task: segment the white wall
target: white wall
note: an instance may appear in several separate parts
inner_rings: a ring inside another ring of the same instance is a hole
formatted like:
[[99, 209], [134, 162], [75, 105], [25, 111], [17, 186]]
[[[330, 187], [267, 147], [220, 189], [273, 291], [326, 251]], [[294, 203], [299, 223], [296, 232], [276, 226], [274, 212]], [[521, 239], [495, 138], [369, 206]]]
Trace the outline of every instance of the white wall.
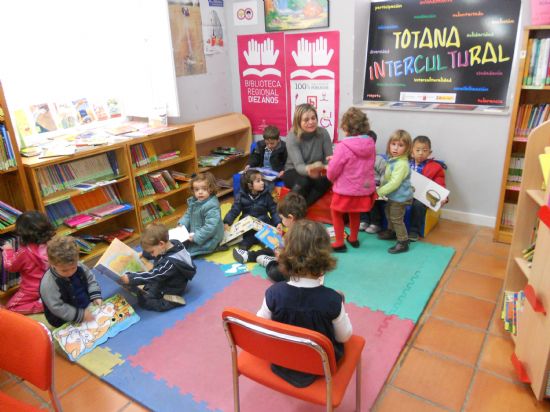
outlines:
[[[494, 226], [498, 204], [510, 115], [426, 112], [413, 111], [368, 109], [367, 113], [373, 129], [379, 136], [377, 147], [379, 152], [383, 152], [390, 133], [399, 128], [405, 129], [413, 136], [423, 134], [431, 137], [434, 157], [444, 160], [448, 166], [448, 186], [451, 192], [450, 201], [444, 211], [444, 216], [451, 219], [488, 226]], [[326, 30], [340, 30], [340, 109], [341, 113], [354, 104], [361, 106], [370, 4], [370, 0], [332, 0], [330, 4], [330, 27]], [[234, 111], [241, 111], [236, 36], [241, 34], [264, 33], [263, 2], [258, 0], [259, 21], [256, 26], [233, 27], [231, 12], [235, 0], [226, 1], [226, 16], [228, 24], [231, 74], [231, 92]], [[512, 76], [514, 80], [517, 70], [517, 59], [516, 55]], [[528, 8], [528, 1], [522, 0], [522, 8]], [[522, 22], [527, 21], [528, 13], [523, 13]], [[519, 23], [520, 29], [525, 24]]]

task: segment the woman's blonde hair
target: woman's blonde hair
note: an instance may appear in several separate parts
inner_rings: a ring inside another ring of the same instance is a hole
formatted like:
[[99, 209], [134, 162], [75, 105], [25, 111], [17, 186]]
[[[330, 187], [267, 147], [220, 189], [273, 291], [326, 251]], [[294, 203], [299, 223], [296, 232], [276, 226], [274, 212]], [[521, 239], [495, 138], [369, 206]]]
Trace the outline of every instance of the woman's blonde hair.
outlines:
[[307, 103], [298, 105], [295, 109], [293, 120], [293, 125], [292, 130], [299, 141], [301, 136], [304, 131], [301, 127], [301, 120], [304, 114], [309, 112], [313, 112], [318, 121], [318, 116], [316, 108], [312, 105]]
[[330, 238], [325, 227], [320, 223], [304, 219], [296, 221], [289, 230], [285, 236], [285, 243], [284, 248], [279, 257], [279, 263], [283, 272], [290, 277], [320, 277], [336, 267], [336, 260], [331, 254], [332, 250], [330, 242]]
[[354, 107], [350, 107], [343, 115], [340, 124], [341, 129], [345, 132], [350, 136], [366, 135], [370, 130], [370, 124], [366, 114], [359, 109]]
[[400, 129], [391, 134], [387, 144], [386, 150], [386, 154], [391, 157], [390, 149], [390, 145], [393, 141], [397, 141], [401, 142], [405, 144], [405, 150], [404, 154], [408, 157], [410, 156], [412, 144], [412, 139], [409, 133], [404, 130]]

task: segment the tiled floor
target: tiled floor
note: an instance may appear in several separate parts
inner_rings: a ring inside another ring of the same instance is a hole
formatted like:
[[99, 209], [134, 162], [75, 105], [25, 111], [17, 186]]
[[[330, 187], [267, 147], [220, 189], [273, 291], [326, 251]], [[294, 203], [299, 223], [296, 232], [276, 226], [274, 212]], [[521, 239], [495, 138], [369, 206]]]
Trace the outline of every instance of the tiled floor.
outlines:
[[[509, 359], [513, 349], [512, 341], [503, 330], [496, 305], [501, 292], [508, 250], [508, 246], [492, 242], [492, 231], [487, 228], [442, 220], [425, 241], [455, 247], [456, 254], [441, 280], [374, 407], [375, 412], [400, 411], [412, 412], [461, 411], [499, 412], [503, 411], [522, 412], [538, 410], [550, 410], [550, 402], [537, 403], [529, 387], [517, 381]], [[57, 356], [56, 384], [65, 412], [106, 411], [144, 411], [145, 409], [77, 366]], [[43, 393], [0, 373], [0, 389], [35, 405], [42, 405], [48, 397]]]

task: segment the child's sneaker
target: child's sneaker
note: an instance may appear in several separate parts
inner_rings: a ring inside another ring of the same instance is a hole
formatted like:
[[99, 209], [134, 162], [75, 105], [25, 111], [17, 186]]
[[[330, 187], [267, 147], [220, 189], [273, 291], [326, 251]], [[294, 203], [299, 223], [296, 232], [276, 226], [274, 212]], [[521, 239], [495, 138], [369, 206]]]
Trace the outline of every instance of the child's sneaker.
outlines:
[[248, 260], [248, 251], [244, 249], [234, 248], [232, 253], [235, 260], [242, 264], [246, 263]]
[[163, 299], [170, 302], [183, 306], [187, 303], [185, 301], [182, 296], [177, 295], [173, 295], [165, 294], [164, 296], [163, 294]]
[[368, 226], [367, 222], [360, 222], [359, 229], [361, 231], [366, 231], [369, 225]]
[[276, 258], [271, 256], [265, 255], [260, 255], [256, 258], [256, 262], [262, 266], [265, 267], [271, 262], [276, 260]]
[[381, 228], [380, 226], [374, 224], [370, 224], [365, 230], [366, 232], [371, 234], [375, 234], [379, 232], [380, 232]]

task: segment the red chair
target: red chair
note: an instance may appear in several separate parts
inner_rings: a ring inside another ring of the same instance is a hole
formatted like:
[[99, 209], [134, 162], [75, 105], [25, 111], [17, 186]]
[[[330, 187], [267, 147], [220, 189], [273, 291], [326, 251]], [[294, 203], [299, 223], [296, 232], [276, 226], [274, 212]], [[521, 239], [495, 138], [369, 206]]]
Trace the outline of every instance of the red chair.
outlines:
[[[332, 197], [332, 189], [329, 189], [323, 196], [310, 206], [308, 207], [307, 212], [306, 218], [310, 220], [321, 222], [321, 223], [332, 224], [331, 208], [330, 208]], [[279, 198], [280, 200], [291, 190], [286, 187], [281, 187]]]
[[[50, 397], [51, 405], [55, 411], [61, 411], [60, 404], [54, 388], [54, 351], [50, 332], [45, 326], [31, 319], [20, 314], [0, 308], [0, 368], [29, 382], [42, 390], [47, 391]], [[43, 409], [33, 407], [0, 391], [0, 410], [9, 411], [38, 411]]]
[[[280, 392], [315, 404], [326, 405], [327, 411], [333, 411], [341, 402], [354, 371], [356, 372], [356, 411], [360, 411], [361, 373], [361, 355], [365, 342], [364, 338], [354, 335], [345, 343], [344, 356], [337, 365], [332, 343], [326, 336], [311, 330], [264, 319], [245, 311], [233, 308], [226, 308], [222, 315], [224, 328], [231, 347], [233, 372], [234, 408], [236, 412], [240, 411], [239, 392], [239, 375], [243, 375], [254, 381]], [[276, 375], [271, 370], [271, 363], [296, 370], [321, 376], [311, 385], [304, 388], [295, 387]], [[237, 346], [242, 350], [237, 355]]]

